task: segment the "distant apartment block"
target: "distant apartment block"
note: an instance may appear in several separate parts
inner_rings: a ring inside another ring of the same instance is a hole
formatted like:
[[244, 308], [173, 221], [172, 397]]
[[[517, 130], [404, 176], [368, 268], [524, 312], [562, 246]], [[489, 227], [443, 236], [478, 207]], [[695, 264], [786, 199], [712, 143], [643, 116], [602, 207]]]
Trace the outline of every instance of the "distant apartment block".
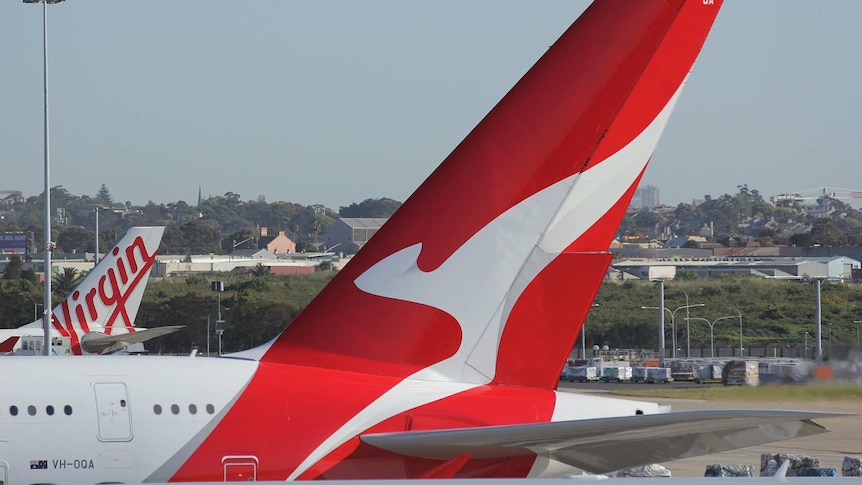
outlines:
[[648, 185], [637, 187], [631, 204], [640, 209], [656, 207], [660, 205], [660, 192], [658, 186]]

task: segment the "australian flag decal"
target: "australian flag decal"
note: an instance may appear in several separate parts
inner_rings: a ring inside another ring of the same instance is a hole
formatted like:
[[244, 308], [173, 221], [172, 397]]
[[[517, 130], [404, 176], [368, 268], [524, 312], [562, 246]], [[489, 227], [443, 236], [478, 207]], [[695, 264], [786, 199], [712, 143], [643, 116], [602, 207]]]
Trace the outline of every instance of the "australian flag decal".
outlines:
[[46, 469], [48, 468], [48, 464], [47, 460], [31, 460], [30, 463], [30, 468], [31, 470], [40, 469]]

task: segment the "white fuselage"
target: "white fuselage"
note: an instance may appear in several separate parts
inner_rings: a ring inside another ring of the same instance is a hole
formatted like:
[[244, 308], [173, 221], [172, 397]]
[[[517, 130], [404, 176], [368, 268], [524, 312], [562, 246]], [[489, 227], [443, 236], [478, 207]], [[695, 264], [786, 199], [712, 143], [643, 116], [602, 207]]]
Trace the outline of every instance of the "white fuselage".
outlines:
[[[5, 485], [20, 485], [29, 483], [168, 482], [189, 458], [212, 433], [244, 392], [261, 365], [257, 361], [226, 358], [115, 356], [110, 358], [85, 356], [81, 357], [24, 357], [3, 359], [0, 363], [0, 480], [6, 475]], [[362, 375], [338, 376], [324, 395], [302, 394], [302, 380], [280, 383], [285, 388], [294, 387], [299, 396], [316, 405], [304, 407], [285, 405], [284, 409], [272, 409], [268, 403], [261, 403], [257, 419], [278, 424], [288, 421], [323, 427], [329, 416], [327, 407], [353, 384], [361, 385]], [[552, 421], [631, 415], [638, 409], [649, 414], [661, 411], [656, 404], [601, 398], [567, 393], [555, 393]], [[258, 459], [271, 446], [291, 446], [297, 437], [285, 436], [282, 443], [259, 442], [243, 437], [260, 450], [244, 445], [228, 449], [213, 463], [217, 475], [241, 469], [244, 461], [252, 463], [253, 473], [267, 464]], [[383, 422], [391, 415], [372, 416], [348, 430], [350, 421], [339, 425], [344, 436], [357, 435], [369, 428], [369, 423]], [[414, 382], [413, 388], [425, 386], [432, 389], [464, 384]], [[539, 459], [531, 474], [543, 475], [551, 464]], [[370, 386], [382, 381], [379, 376], [369, 377]], [[316, 445], [315, 452], [325, 454], [331, 451]], [[294, 368], [283, 375], [297, 374], [305, 370]], [[408, 399], [407, 395], [392, 396], [394, 401]]]
[[215, 418], [226, 409], [254, 372], [258, 362], [220, 359], [121, 357], [11, 357], [0, 362], [0, 463], [7, 463], [8, 484], [118, 481], [130, 483], [143, 482], [161, 466], [176, 456], [182, 447], [215, 422]]

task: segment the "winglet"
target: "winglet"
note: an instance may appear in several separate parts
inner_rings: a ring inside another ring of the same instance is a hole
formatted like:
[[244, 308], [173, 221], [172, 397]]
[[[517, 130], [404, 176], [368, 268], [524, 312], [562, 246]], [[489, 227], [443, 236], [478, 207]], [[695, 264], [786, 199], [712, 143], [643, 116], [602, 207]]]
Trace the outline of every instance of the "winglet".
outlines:
[[783, 460], [781, 464], [774, 475], [772, 476], [775, 478], [785, 478], [790, 464], [790, 460]]

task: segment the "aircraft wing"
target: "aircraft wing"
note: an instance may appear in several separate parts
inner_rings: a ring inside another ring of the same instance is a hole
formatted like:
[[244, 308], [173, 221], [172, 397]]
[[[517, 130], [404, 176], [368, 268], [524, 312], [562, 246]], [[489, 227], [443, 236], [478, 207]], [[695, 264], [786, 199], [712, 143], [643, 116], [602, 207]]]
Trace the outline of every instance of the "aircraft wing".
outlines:
[[81, 348], [88, 353], [98, 353], [107, 354], [121, 349], [132, 344], [145, 342], [154, 338], [173, 333], [185, 327], [180, 325], [178, 326], [167, 326], [145, 329], [137, 329], [135, 332], [112, 335], [108, 335], [100, 332], [90, 332], [84, 335], [81, 339]]
[[663, 462], [822, 433], [828, 430], [810, 420], [818, 418], [843, 416], [833, 413], [771, 410], [706, 410], [696, 411], [531, 424], [425, 431], [412, 431], [362, 435], [361, 440], [373, 446], [404, 455], [448, 461], [465, 454], [476, 458], [498, 458], [533, 454], [547, 457], [592, 473], [605, 473], [633, 466]]

